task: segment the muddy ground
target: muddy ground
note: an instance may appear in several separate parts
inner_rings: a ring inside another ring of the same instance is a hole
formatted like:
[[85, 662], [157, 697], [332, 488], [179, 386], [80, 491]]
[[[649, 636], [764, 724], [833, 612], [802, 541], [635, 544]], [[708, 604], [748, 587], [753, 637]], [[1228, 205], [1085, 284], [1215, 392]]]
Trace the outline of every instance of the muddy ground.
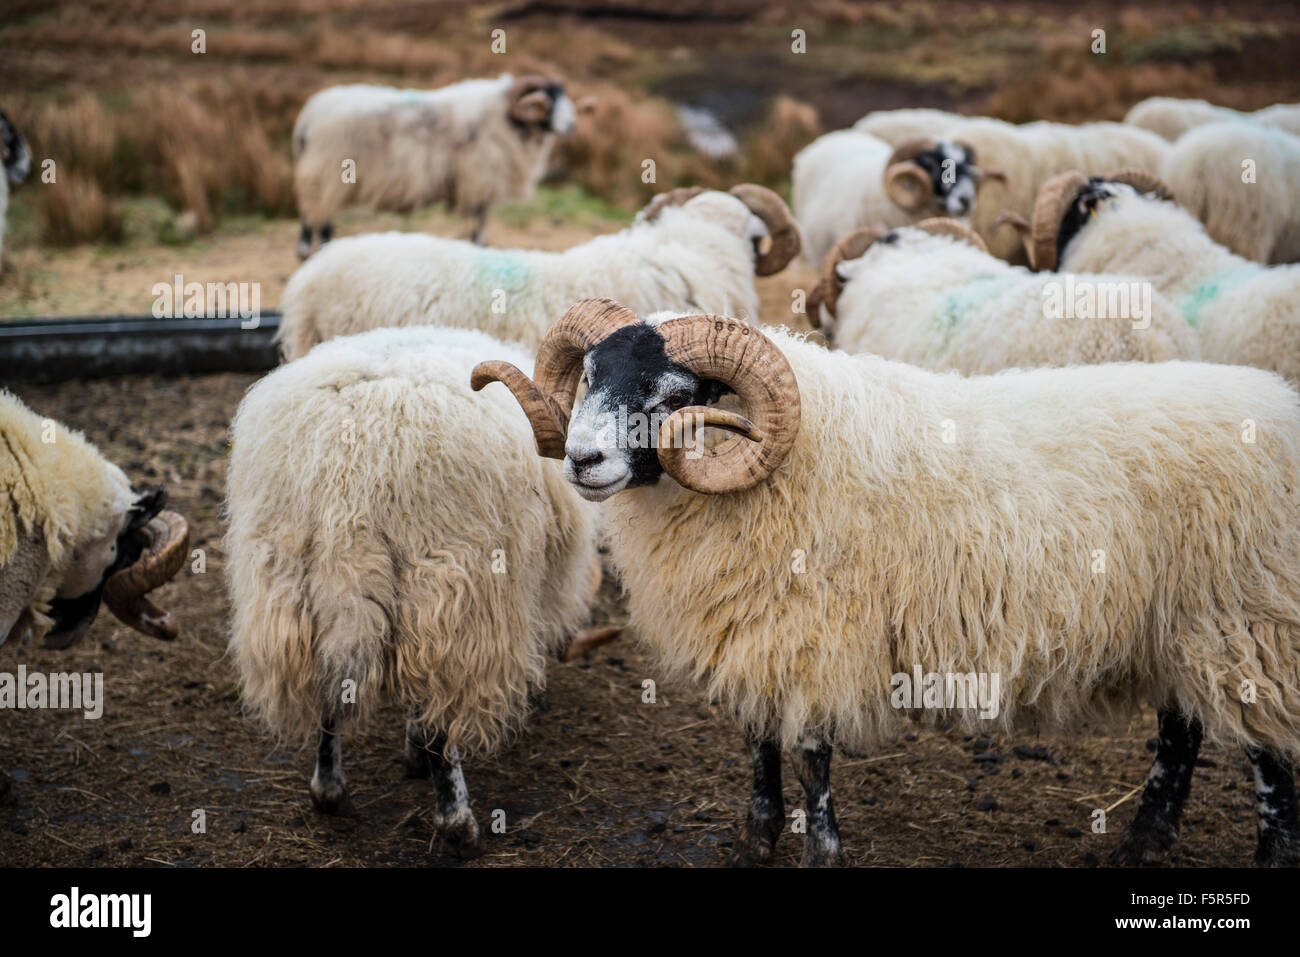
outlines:
[[[345, 765], [359, 818], [334, 820], [311, 810], [306, 786], [312, 765], [311, 751], [275, 750], [260, 728], [242, 715], [225, 648], [228, 614], [220, 536], [228, 422], [253, 375], [218, 375], [178, 379], [152, 377], [17, 388], [35, 409], [83, 430], [139, 484], [162, 480], [193, 525], [193, 545], [206, 553], [206, 572], [185, 571], [158, 595], [183, 622], [182, 638], [170, 646], [136, 634], [103, 613], [82, 645], [66, 653], [13, 645], [0, 648], [0, 671], [104, 671], [106, 705], [97, 722], [63, 711], [0, 711], [0, 767], [14, 783], [0, 810], [0, 865], [452, 865], [431, 832], [431, 786], [405, 777], [400, 762], [403, 722], [395, 710], [345, 737]], [[735, 726], [695, 688], [662, 680], [631, 634], [585, 661], [551, 666], [547, 709], [534, 715], [526, 733], [498, 756], [466, 765], [471, 798], [483, 826], [496, 808], [505, 811], [506, 833], [487, 835], [485, 856], [465, 866], [708, 866], [724, 864], [735, 836], [750, 774], [746, 753]], [[834, 789], [848, 858], [855, 865], [938, 866], [1097, 866], [1137, 807], [1137, 788], [1146, 774], [1156, 722], [1148, 711], [1121, 727], [1080, 727], [1067, 734], [983, 739], [907, 726], [879, 753], [835, 756]], [[1207, 747], [1197, 772], [1175, 866], [1247, 864], [1254, 840], [1248, 775], [1240, 754]], [[598, 619], [620, 619], [617, 589], [607, 577]], [[787, 832], [777, 847], [780, 865], [797, 864], [800, 840]], [[787, 811], [802, 805], [796, 781], [786, 770]], [[1107, 835], [1090, 830], [1095, 808], [1110, 809]], [[658, 682], [657, 704], [643, 704], [641, 682], [649, 676]], [[193, 834], [194, 811], [206, 814], [206, 833]]]

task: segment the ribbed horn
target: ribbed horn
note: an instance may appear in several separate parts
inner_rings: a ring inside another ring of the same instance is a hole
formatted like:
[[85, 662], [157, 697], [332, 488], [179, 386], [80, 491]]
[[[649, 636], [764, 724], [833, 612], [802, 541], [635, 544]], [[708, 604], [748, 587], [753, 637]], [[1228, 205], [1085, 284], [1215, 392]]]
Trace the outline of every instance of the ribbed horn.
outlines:
[[988, 249], [982, 238], [968, 226], [954, 219], [945, 217], [934, 217], [915, 223], [913, 227], [922, 230], [933, 235], [950, 237], [967, 242], [987, 254]]
[[767, 226], [770, 242], [765, 251], [759, 250], [754, 271], [760, 276], [771, 275], [781, 271], [799, 252], [801, 247], [801, 237], [798, 226], [789, 208], [779, 195], [767, 188], [747, 183], [734, 186], [729, 192], [742, 201]]
[[655, 222], [665, 208], [679, 206], [707, 190], [702, 187], [678, 187], [656, 195], [635, 217], [637, 222]]
[[168, 613], [154, 605], [147, 597], [147, 593], [168, 581], [180, 570], [188, 556], [189, 536], [187, 521], [175, 511], [163, 510], [138, 530], [144, 541], [144, 546], [138, 559], [133, 564], [114, 573], [105, 583], [103, 595], [105, 604], [124, 623], [142, 633], [163, 640], [174, 640], [179, 632], [178, 626]]
[[1076, 169], [1056, 175], [1046, 181], [1040, 189], [1034, 205], [1031, 233], [1030, 264], [1037, 271], [1054, 271], [1058, 261], [1057, 247], [1060, 229], [1066, 210], [1088, 183], [1088, 179]]
[[576, 303], [550, 328], [540, 344], [532, 380], [511, 363], [498, 360], [480, 362], [472, 371], [471, 388], [478, 391], [493, 381], [500, 381], [508, 387], [526, 413], [533, 428], [539, 454], [551, 458], [563, 458], [569, 417], [582, 373], [582, 361], [587, 351], [617, 329], [637, 321], [635, 314], [620, 304], [608, 299], [588, 299]]
[[1104, 174], [1101, 178], [1106, 181], [1119, 183], [1131, 186], [1142, 193], [1154, 193], [1159, 199], [1174, 201], [1174, 196], [1170, 187], [1158, 177], [1144, 170], [1134, 167], [1126, 167]]
[[894, 203], [906, 210], [917, 210], [932, 201], [934, 193], [933, 182], [929, 173], [914, 160], [921, 154], [937, 148], [937, 142], [930, 138], [912, 138], [904, 141], [898, 145], [886, 163], [883, 181], [886, 194]]
[[858, 258], [876, 241], [888, 231], [880, 227], [868, 227], [859, 229], [840, 239], [828, 252], [823, 260], [818, 281], [808, 298], [807, 313], [810, 323], [816, 328], [821, 328], [820, 307], [824, 307], [832, 317], [838, 317], [837, 308], [839, 297], [843, 290], [844, 283], [836, 268], [841, 262]]
[[[691, 406], [675, 411], [662, 423], [658, 436], [658, 456], [663, 469], [683, 486], [702, 493], [717, 494], [746, 490], [764, 481], [789, 453], [797, 437], [800, 423], [800, 394], [793, 371], [782, 352], [754, 326], [737, 319], [713, 315], [698, 315], [666, 321], [657, 327], [669, 358], [701, 378], [716, 379], [731, 388], [739, 397], [741, 416], [704, 406]], [[739, 433], [707, 449], [683, 439], [707, 424]]]

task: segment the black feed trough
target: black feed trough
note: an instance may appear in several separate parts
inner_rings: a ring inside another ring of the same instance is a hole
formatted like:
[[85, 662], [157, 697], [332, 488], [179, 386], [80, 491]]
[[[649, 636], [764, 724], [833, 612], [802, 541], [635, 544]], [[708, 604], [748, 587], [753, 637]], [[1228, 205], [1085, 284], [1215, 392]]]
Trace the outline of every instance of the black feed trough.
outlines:
[[241, 319], [159, 319], [147, 316], [114, 316], [71, 318], [47, 318], [0, 321], [0, 384], [15, 382], [48, 383], [77, 379], [146, 374], [182, 375], [234, 371], [267, 371], [279, 363], [278, 351], [272, 340], [279, 326], [280, 314], [263, 312], [256, 328], [244, 328]]

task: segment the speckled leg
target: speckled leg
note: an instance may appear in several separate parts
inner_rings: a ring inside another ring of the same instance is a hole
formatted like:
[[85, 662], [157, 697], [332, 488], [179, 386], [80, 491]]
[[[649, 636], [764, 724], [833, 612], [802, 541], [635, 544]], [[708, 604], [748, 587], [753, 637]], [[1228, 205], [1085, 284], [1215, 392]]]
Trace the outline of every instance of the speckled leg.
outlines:
[[1133, 867], [1158, 861], [1178, 840], [1180, 818], [1190, 789], [1191, 779], [1202, 738], [1202, 728], [1198, 721], [1185, 719], [1176, 711], [1164, 709], [1159, 712], [1158, 748], [1143, 793], [1137, 814], [1110, 857], [1111, 863], [1121, 866]]
[[1300, 863], [1300, 825], [1298, 821], [1297, 802], [1293, 770], [1290, 764], [1269, 752], [1248, 750], [1247, 755], [1253, 767], [1257, 802], [1257, 823], [1258, 843], [1254, 858], [1254, 865], [1264, 867], [1295, 866]]
[[843, 863], [843, 854], [830, 789], [830, 765], [832, 749], [828, 741], [811, 739], [801, 743], [794, 756], [795, 767], [806, 797], [807, 827], [800, 867], [818, 867], [837, 866]]
[[355, 809], [349, 797], [342, 765], [341, 736], [338, 731], [339, 720], [333, 716], [327, 716], [322, 719], [322, 728], [318, 746], [316, 766], [309, 787], [312, 801], [317, 810], [328, 814], [345, 816], [355, 814]]
[[424, 751], [429, 769], [429, 776], [435, 790], [435, 827], [446, 843], [451, 854], [462, 859], [474, 858], [483, 852], [483, 847], [478, 823], [470, 807], [467, 789], [457, 750], [453, 747], [448, 748], [444, 734], [417, 727], [415, 731], [408, 731], [408, 746]]
[[753, 866], [770, 864], [775, 844], [786, 822], [781, 784], [781, 748], [775, 740], [760, 738], [748, 733], [746, 739], [751, 751], [753, 766], [753, 788], [749, 810], [738, 842], [730, 863], [734, 866]]

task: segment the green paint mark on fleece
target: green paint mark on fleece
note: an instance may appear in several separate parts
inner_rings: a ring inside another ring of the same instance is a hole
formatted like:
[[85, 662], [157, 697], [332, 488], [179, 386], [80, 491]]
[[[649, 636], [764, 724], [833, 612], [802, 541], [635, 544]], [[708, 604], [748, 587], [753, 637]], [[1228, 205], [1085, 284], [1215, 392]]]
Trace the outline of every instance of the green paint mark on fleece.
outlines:
[[517, 293], [525, 289], [532, 274], [532, 267], [518, 256], [506, 251], [487, 249], [479, 249], [474, 264], [474, 285], [479, 288], [501, 289], [508, 293]]
[[1250, 279], [1257, 275], [1264, 266], [1248, 262], [1213, 275], [1199, 284], [1182, 303], [1183, 319], [1193, 328], [1199, 328], [1204, 308], [1225, 291], [1241, 281]]
[[987, 300], [999, 295], [1006, 289], [1019, 281], [1019, 276], [992, 275], [994, 276], [977, 276], [952, 290], [944, 299], [940, 308], [933, 317], [934, 324], [945, 334], [945, 342], [954, 329], [970, 312]]

